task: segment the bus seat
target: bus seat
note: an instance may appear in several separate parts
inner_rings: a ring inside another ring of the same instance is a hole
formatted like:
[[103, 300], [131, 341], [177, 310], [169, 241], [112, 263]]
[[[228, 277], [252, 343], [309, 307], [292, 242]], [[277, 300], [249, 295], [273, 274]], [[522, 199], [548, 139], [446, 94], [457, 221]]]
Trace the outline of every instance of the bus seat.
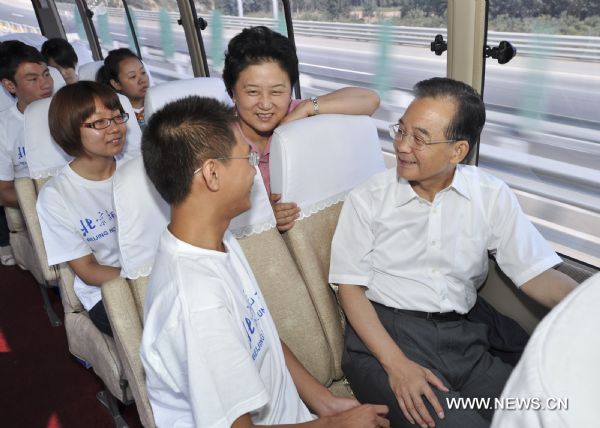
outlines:
[[300, 216], [293, 228], [284, 234], [287, 245], [301, 272], [317, 309], [335, 358], [336, 379], [342, 379], [341, 360], [343, 348], [343, 318], [335, 296], [328, 282], [331, 243], [343, 201], [347, 192], [376, 173], [384, 170], [384, 163], [376, 127], [370, 116], [320, 115], [288, 123], [276, 129], [273, 136], [270, 155], [271, 188], [274, 193], [282, 193], [282, 201], [292, 201], [297, 203], [301, 210]]
[[168, 103], [187, 96], [195, 95], [215, 98], [228, 104], [233, 105], [232, 101], [227, 93], [223, 82], [221, 78], [201, 77], [196, 78], [177, 80], [161, 83], [149, 88], [146, 94], [145, 101], [145, 114], [146, 122], [150, 119], [151, 115]]
[[53, 67], [49, 66], [48, 68], [49, 72], [53, 79], [53, 94], [54, 94], [61, 88], [66, 85], [66, 83], [64, 79], [60, 73], [59, 70]]
[[250, 210], [233, 219], [229, 229], [238, 240], [261, 289], [274, 320], [280, 336], [308, 371], [323, 384], [330, 387], [334, 380], [334, 360], [316, 309], [301, 275], [276, 227], [276, 223], [265, 187], [258, 168], [252, 190], [252, 206]]
[[123, 364], [123, 373], [131, 390], [142, 425], [147, 428], [155, 428], [154, 419], [146, 388], [144, 368], [139, 354], [143, 325], [143, 300], [148, 282], [148, 277], [144, 276], [133, 280], [127, 280], [121, 277], [114, 279], [102, 285], [102, 297], [112, 327], [117, 351]]
[[80, 66], [79, 65], [78, 74], [79, 80], [95, 81], [97, 72], [100, 67], [105, 63], [102, 59], [97, 61], [89, 62]]
[[[90, 365], [95, 373], [102, 381], [106, 390], [100, 391], [97, 397], [112, 412], [111, 405], [116, 410], [115, 398], [124, 403], [130, 403], [133, 397], [130, 389], [127, 384], [119, 354], [114, 339], [101, 333], [94, 325], [76, 295], [74, 289], [74, 273], [65, 262], [58, 266], [59, 270], [59, 285], [62, 303], [65, 314], [64, 322], [69, 352], [76, 357]], [[117, 414], [112, 415], [116, 418], [120, 418], [117, 408]], [[113, 403], [107, 405], [106, 400]]]
[[117, 229], [120, 251], [120, 260], [122, 271], [122, 276], [133, 279], [150, 274], [160, 237], [169, 222], [170, 208], [158, 193], [146, 174], [142, 157], [138, 156], [124, 164], [116, 170], [113, 180], [113, 194], [115, 210], [117, 217]]

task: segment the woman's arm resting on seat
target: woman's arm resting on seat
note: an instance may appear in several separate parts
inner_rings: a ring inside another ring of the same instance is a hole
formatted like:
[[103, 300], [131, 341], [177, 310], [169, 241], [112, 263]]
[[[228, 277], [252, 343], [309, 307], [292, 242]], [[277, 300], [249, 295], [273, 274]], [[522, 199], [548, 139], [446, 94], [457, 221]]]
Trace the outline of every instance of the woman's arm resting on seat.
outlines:
[[119, 276], [120, 272], [119, 268], [108, 266], [98, 264], [93, 254], [89, 254], [87, 255], [67, 262], [69, 266], [81, 280], [83, 280], [86, 284], [96, 286], [101, 286], [102, 284]]
[[425, 424], [430, 425], [434, 423], [422, 399], [423, 395], [427, 398], [440, 418], [444, 418], [443, 410], [437, 398], [431, 389], [430, 384], [436, 387], [441, 391], [448, 392], [447, 388], [431, 371], [408, 359], [385, 329], [380, 320], [373, 306], [365, 294], [365, 287], [354, 285], [339, 284], [339, 297], [341, 305], [351, 325], [366, 346], [381, 364], [388, 375], [388, 379], [392, 390], [396, 396], [401, 409], [406, 418], [412, 423], [416, 423], [421, 426]]
[[[369, 89], [353, 87], [346, 87], [318, 97], [319, 113], [328, 114], [372, 115], [379, 106], [380, 99], [377, 93]], [[311, 100], [305, 100], [284, 117], [280, 124], [311, 116], [315, 114], [313, 104]]]
[[17, 196], [16, 191], [14, 185], [14, 181], [0, 181], [0, 205], [4, 206], [9, 207], [19, 208]]
[[557, 304], [572, 290], [578, 285], [572, 278], [557, 270], [550, 268], [523, 284], [521, 288], [526, 294], [546, 307], [552, 308]]

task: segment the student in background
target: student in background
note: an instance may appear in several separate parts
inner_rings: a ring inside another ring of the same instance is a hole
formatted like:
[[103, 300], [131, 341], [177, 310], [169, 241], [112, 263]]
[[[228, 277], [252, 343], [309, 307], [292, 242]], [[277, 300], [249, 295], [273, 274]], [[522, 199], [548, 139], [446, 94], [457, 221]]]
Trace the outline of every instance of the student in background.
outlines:
[[144, 66], [139, 57], [127, 48], [122, 48], [110, 51], [104, 61], [104, 65], [98, 70], [96, 77], [96, 81], [110, 86], [116, 91], [126, 96], [131, 103], [136, 116], [136, 118], [142, 129], [145, 125], [144, 114], [144, 105], [145, 95], [149, 85], [149, 78]]
[[237, 113], [240, 119], [239, 126], [245, 141], [260, 155], [259, 166], [267, 191], [271, 198], [278, 228], [282, 232], [290, 229], [299, 215], [299, 209], [295, 203], [278, 203], [281, 195], [271, 194], [270, 187], [269, 158], [272, 133], [278, 125], [298, 119], [323, 113], [331, 113], [365, 115], [372, 115], [379, 106], [379, 97], [375, 92], [362, 88], [346, 87], [327, 94], [305, 100], [292, 100], [292, 88], [299, 78], [298, 60], [294, 45], [288, 38], [263, 26], [247, 28], [230, 40], [225, 57], [223, 79], [228, 92], [234, 101]]
[[74, 49], [69, 42], [61, 38], [53, 38], [44, 42], [41, 49], [42, 54], [46, 60], [47, 64], [52, 67], [57, 68], [67, 84], [75, 83], [79, 80], [77, 72], [78, 57]]
[[77, 296], [89, 314], [94, 325], [102, 332], [112, 336], [112, 332], [102, 300], [100, 287], [105, 282], [119, 276], [120, 270], [115, 211], [112, 196], [112, 178], [117, 165], [116, 157], [123, 150], [126, 136], [128, 115], [124, 111], [116, 93], [106, 85], [88, 81], [81, 81], [60, 89], [51, 101], [49, 113], [49, 122], [51, 135], [59, 146], [75, 159], [58, 174], [44, 185], [39, 195], [37, 208], [49, 266], [66, 262], [76, 274], [74, 289]]
[[17, 100], [16, 104], [3, 111], [0, 117], [0, 205], [11, 207], [18, 207], [17, 197], [14, 186], [14, 178], [29, 177], [23, 137], [23, 113], [28, 105], [32, 102], [52, 95], [54, 83], [44, 59], [40, 52], [35, 48], [18, 41], [11, 40], [0, 43], [0, 80], [5, 89], [13, 95]]

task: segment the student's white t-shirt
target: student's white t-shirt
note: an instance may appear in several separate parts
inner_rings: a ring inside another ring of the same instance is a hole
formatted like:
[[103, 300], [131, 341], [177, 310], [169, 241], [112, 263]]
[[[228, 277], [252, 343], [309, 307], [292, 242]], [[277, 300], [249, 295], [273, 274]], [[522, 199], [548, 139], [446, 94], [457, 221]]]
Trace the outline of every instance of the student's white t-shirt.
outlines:
[[4, 111], [0, 112], [0, 181], [12, 181], [16, 178], [24, 177], [28, 177], [29, 175], [24, 144], [24, 115], [20, 112], [15, 104]]
[[230, 232], [226, 232], [223, 242], [227, 251], [223, 253], [199, 248], [178, 240], [167, 229], [162, 236], [145, 299], [145, 323], [140, 353], [145, 370], [149, 398], [158, 427], [229, 427], [239, 417], [249, 412], [254, 424], [281, 424], [307, 422], [313, 418], [299, 396], [286, 365], [278, 333], [253, 274], [238, 243]]
[[[116, 228], [116, 218], [112, 195], [112, 178], [100, 181], [89, 180], [80, 176], [71, 169], [70, 165], [66, 165], [60, 173], [45, 184], [40, 193], [36, 204], [49, 265], [70, 261], [93, 253], [98, 263], [120, 268]], [[102, 299], [100, 287], [88, 285], [76, 276], [74, 286], [76, 294], [87, 311]]]

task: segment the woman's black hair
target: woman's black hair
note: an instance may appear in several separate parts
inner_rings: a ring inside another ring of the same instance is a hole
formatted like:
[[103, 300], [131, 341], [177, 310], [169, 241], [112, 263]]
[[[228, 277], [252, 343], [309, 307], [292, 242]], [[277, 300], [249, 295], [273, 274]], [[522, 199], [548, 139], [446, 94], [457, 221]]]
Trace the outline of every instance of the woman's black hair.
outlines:
[[110, 82], [112, 80], [119, 82], [119, 68], [121, 61], [122, 61], [128, 58], [135, 58], [141, 61], [137, 55], [127, 48], [122, 48], [110, 51], [104, 61], [104, 65], [97, 71], [96, 78], [97, 82], [112, 86]]
[[264, 26], [257, 26], [245, 29], [231, 40], [225, 53], [225, 61], [222, 75], [228, 94], [233, 97], [233, 89], [241, 72], [249, 66], [273, 61], [278, 63], [287, 74], [293, 87], [299, 77], [298, 59], [294, 45], [288, 38]]

